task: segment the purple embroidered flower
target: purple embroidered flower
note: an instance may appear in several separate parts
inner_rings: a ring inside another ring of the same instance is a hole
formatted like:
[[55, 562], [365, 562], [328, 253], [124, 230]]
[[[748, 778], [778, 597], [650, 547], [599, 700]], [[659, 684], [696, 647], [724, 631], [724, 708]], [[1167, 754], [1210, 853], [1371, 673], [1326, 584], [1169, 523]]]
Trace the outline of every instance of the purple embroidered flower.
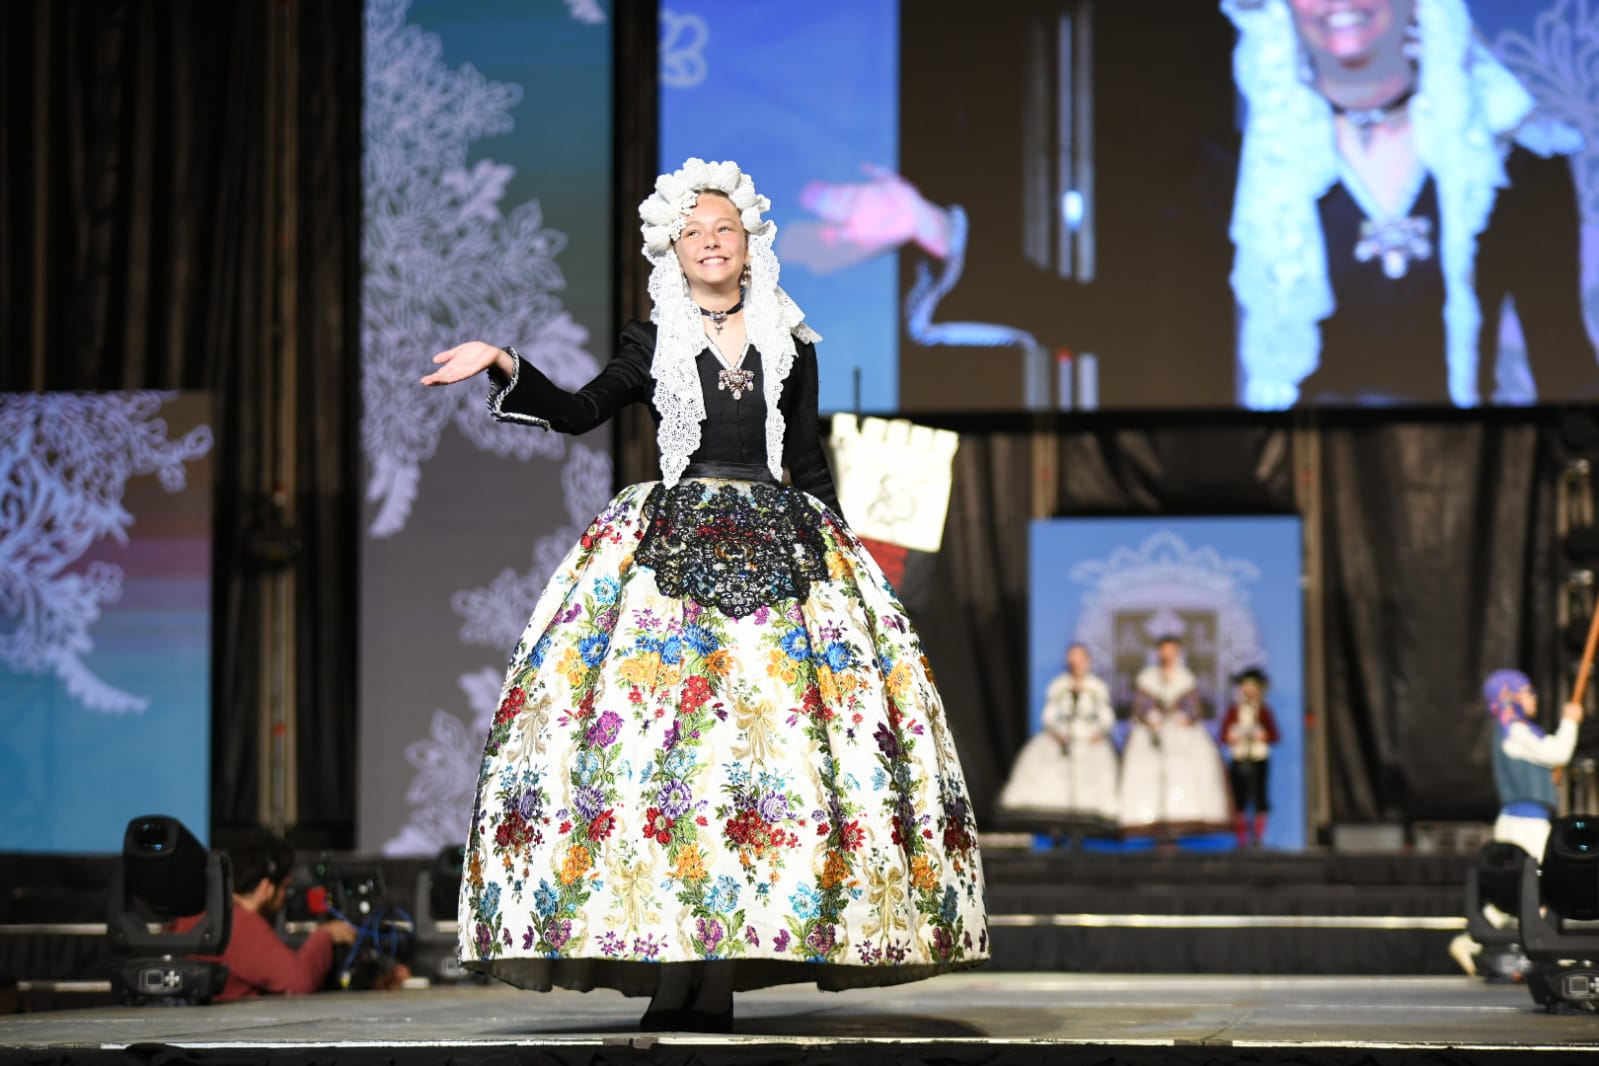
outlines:
[[784, 615], [788, 620], [796, 625], [804, 625], [804, 619], [803, 613], [799, 603], [796, 601], [787, 608]]
[[890, 963], [897, 964], [903, 963], [907, 957], [910, 945], [897, 941], [891, 941], [885, 948], [885, 956]]
[[572, 806], [577, 815], [585, 821], [590, 821], [605, 810], [605, 798], [602, 792], [596, 785], [580, 786], [574, 793]]
[[635, 613], [634, 618], [635, 625], [642, 631], [650, 631], [656, 628], [659, 621], [652, 610], [646, 609]]
[[585, 742], [592, 746], [604, 748], [616, 741], [623, 721], [621, 716], [612, 711], [607, 710], [602, 713], [598, 719], [588, 730], [585, 736]]
[[779, 930], [773, 939], [773, 948], [776, 953], [786, 953], [791, 939], [788, 930]]
[[607, 609], [597, 616], [595, 623], [597, 628], [604, 630], [608, 632], [614, 629], [618, 620], [618, 611], [613, 607]]
[[494, 931], [485, 922], [478, 922], [475, 931], [476, 947], [480, 958], [486, 958], [495, 940]]
[[898, 762], [901, 753], [898, 740], [886, 724], [880, 722], [874, 732], [874, 737], [880, 750], [885, 758], [891, 763]]
[[758, 932], [753, 925], [747, 925], [744, 934], [744, 939], [747, 944], [754, 947], [759, 947], [760, 943]]
[[572, 923], [569, 919], [560, 919], [552, 918], [545, 927], [545, 938], [553, 950], [559, 951], [570, 939]]
[[692, 792], [683, 782], [674, 780], [666, 784], [659, 793], [656, 805], [668, 818], [679, 818], [689, 810], [693, 802]]
[[615, 931], [607, 931], [598, 942], [601, 953], [606, 957], [614, 958], [621, 954], [626, 944]]
[[819, 955], [824, 956], [834, 948], [836, 941], [835, 926], [831, 924], [819, 924], [806, 940], [807, 944]]
[[647, 960], [653, 960], [666, 944], [665, 937], [659, 939], [653, 934], [647, 934], [644, 936], [635, 938], [633, 945], [633, 953], [640, 958]]
[[935, 929], [933, 939], [933, 945], [935, 952], [940, 959], [946, 959], [950, 958], [955, 946], [953, 935], [947, 928], [940, 926]]
[[789, 818], [789, 806], [787, 798], [775, 791], [768, 791], [760, 796], [756, 804], [756, 811], [765, 822], [775, 825]]
[[536, 932], [533, 926], [529, 924], [523, 935], [521, 948], [525, 951], [531, 949], [536, 940]]
[[725, 935], [718, 920], [699, 918], [697, 922], [697, 940], [705, 947], [707, 954], [713, 953]]
[[555, 620], [558, 623], [563, 624], [570, 623], [580, 616], [582, 608], [580, 604], [574, 603], [565, 610], [558, 614]]
[[664, 735], [662, 742], [662, 746], [665, 751], [671, 751], [681, 740], [681, 733], [678, 720], [674, 719], [671, 725]]
[[770, 619], [771, 615], [770, 609], [767, 606], [763, 605], [757, 608], [752, 617], [756, 625], [766, 625]]
[[542, 812], [542, 798], [537, 789], [529, 788], [522, 792], [516, 801], [515, 808], [517, 812], [524, 820], [531, 821], [537, 819]]

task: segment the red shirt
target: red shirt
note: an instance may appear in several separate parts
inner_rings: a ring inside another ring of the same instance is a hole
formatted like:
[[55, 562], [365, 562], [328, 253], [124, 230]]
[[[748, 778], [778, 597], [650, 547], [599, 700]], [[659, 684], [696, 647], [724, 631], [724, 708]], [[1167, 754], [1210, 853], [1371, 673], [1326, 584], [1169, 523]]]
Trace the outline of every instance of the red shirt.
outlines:
[[[231, 935], [222, 956], [195, 956], [224, 963], [229, 971], [226, 983], [217, 1001], [235, 1000], [269, 994], [307, 994], [320, 989], [331, 968], [334, 944], [327, 928], [317, 927], [296, 952], [279, 938], [273, 925], [259, 914], [235, 901], [233, 907]], [[204, 915], [179, 919], [174, 925], [177, 931], [185, 931], [198, 923]]]

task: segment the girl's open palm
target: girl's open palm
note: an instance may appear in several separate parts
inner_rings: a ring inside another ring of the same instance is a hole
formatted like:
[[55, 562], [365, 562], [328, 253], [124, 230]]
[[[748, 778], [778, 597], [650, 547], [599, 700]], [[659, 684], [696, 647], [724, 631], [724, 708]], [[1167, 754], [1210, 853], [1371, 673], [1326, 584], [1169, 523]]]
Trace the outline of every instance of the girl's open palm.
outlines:
[[439, 368], [420, 379], [421, 384], [431, 386], [451, 384], [470, 378], [497, 364], [505, 375], [509, 377], [514, 373], [515, 367], [509, 355], [499, 348], [480, 341], [470, 341], [435, 355], [432, 361]]

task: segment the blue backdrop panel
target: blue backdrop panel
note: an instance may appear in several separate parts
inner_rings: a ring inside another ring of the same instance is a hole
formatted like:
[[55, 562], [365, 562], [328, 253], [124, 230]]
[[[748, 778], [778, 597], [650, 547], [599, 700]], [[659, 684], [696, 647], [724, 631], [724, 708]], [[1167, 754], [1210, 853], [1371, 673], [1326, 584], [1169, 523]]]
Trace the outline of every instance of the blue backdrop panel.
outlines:
[[1272, 811], [1265, 843], [1272, 848], [1297, 849], [1304, 847], [1302, 542], [1300, 519], [1291, 516], [1170, 518], [1071, 518], [1034, 521], [1030, 530], [1030, 700], [1033, 728], [1039, 727], [1044, 694], [1050, 679], [1062, 671], [1065, 648], [1074, 641], [1086, 644], [1093, 655], [1095, 672], [1108, 682], [1119, 714], [1126, 715], [1137, 671], [1153, 659], [1153, 642], [1160, 634], [1179, 633], [1184, 637], [1187, 662], [1197, 677], [1202, 701], [1214, 712], [1213, 731], [1233, 696], [1230, 677], [1248, 666], [1264, 667], [1273, 682], [1267, 698], [1283, 737], [1272, 753], [1270, 788]]
[[207, 396], [191, 394], [0, 394], [0, 811], [0, 851], [90, 853], [119, 851], [126, 822], [140, 814], [159, 813], [176, 816], [203, 839], [208, 831], [210, 739], [211, 470]]

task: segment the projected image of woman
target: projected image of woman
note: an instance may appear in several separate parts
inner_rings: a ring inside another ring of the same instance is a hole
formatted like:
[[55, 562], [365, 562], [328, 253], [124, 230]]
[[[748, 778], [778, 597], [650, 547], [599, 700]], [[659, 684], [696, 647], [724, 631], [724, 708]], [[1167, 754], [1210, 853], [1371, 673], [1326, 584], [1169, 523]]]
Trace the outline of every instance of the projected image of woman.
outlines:
[[[1298, 403], [1491, 403], [1498, 397], [1558, 399], [1594, 395], [1599, 371], [1580, 305], [1579, 216], [1568, 154], [1582, 146], [1575, 130], [1533, 118], [1533, 98], [1476, 36], [1463, 0], [1222, 0], [1239, 33], [1233, 66], [1248, 112], [1231, 231], [1236, 253], [1231, 282], [1240, 308], [1240, 400], [1253, 409], [1285, 408]], [[1526, 360], [1499, 361], [1499, 333], [1506, 300], [1513, 301], [1526, 343]]]
[[617, 354], [593, 382], [566, 393], [513, 350], [473, 341], [440, 354], [423, 384], [443, 385], [490, 373], [489, 412], [502, 420], [582, 434], [634, 401], [648, 404], [658, 426], [662, 479], [625, 488], [594, 521], [552, 576], [512, 656], [483, 762], [463, 873], [460, 952], [465, 967], [530, 989], [606, 987], [651, 998], [645, 1029], [728, 1030], [734, 991], [799, 981], [830, 989], [902, 983], [981, 963], [989, 949], [973, 814], [953, 741], [919, 641], [882, 573], [843, 521], [819, 435], [817, 337], [781, 287], [767, 200], [735, 163], [689, 160], [640, 205], [653, 322], [626, 325]]

